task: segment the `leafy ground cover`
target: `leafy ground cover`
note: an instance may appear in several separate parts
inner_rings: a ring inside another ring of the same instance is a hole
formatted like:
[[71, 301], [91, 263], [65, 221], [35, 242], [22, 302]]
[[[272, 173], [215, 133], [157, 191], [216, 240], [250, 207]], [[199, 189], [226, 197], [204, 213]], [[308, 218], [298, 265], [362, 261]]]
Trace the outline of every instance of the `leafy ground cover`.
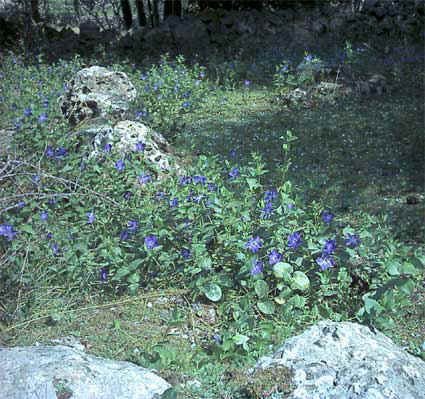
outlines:
[[[228, 50], [226, 57], [215, 54], [204, 62], [187, 53], [185, 58], [159, 55], [154, 62], [118, 58], [78, 58], [45, 63], [42, 56], [25, 59], [14, 53], [6, 57], [1, 68], [0, 121], [2, 128], [15, 128], [11, 155], [1, 154], [0, 184], [1, 338], [2, 346], [28, 345], [70, 335], [80, 338], [89, 352], [154, 368], [176, 388], [175, 394], [187, 398], [261, 398], [268, 392], [276, 392], [275, 377], [248, 381], [238, 372], [321, 318], [372, 323], [414, 354], [424, 357], [424, 306], [423, 267], [424, 223], [423, 46], [389, 41], [390, 53], [364, 43], [342, 42], [332, 46], [325, 42], [303, 49], [271, 41], [267, 47]], [[110, 147], [101, 162], [83, 161], [76, 137], [72, 136], [55, 103], [67, 80], [85, 65], [102, 65], [127, 73], [140, 94], [127, 118], [143, 121], [162, 133], [191, 161], [187, 176], [158, 182], [143, 160], [143, 142], [131, 157], [119, 159]], [[292, 66], [317, 58], [349, 65], [360, 76], [366, 72], [386, 75], [392, 89], [383, 95], [360, 96], [356, 93], [335, 103], [324, 101], [305, 107], [288, 105], [280, 96], [287, 83], [304, 84]], [[290, 388], [290, 380], [282, 379], [281, 393]]]

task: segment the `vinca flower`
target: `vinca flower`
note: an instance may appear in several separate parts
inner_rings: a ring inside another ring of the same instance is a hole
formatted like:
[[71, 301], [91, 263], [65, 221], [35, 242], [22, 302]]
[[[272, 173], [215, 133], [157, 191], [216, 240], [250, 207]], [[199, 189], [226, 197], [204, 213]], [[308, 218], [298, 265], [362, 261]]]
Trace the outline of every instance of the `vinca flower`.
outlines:
[[159, 245], [157, 241], [157, 239], [155, 235], [150, 235], [146, 237], [145, 237], [144, 241], [147, 249], [152, 249], [158, 246]]
[[229, 177], [232, 178], [236, 178], [239, 174], [239, 172], [238, 167], [237, 169], [236, 167], [232, 169], [229, 173]]
[[333, 253], [335, 249], [336, 241], [337, 240], [333, 239], [331, 240], [326, 240], [325, 245], [323, 250], [323, 254], [328, 255], [332, 254]]
[[145, 144], [141, 141], [140, 141], [136, 143], [136, 150], [137, 152], [141, 152], [144, 151], [145, 147]]
[[40, 217], [43, 222], [46, 222], [48, 218], [48, 213], [46, 211], [42, 211]]
[[0, 224], [0, 235], [2, 235], [8, 238], [9, 241], [13, 240], [16, 236], [16, 232], [13, 231], [13, 226], [6, 222], [2, 224]]
[[263, 262], [254, 258], [253, 261], [253, 267], [250, 273], [253, 276], [257, 274], [262, 273], [263, 269]]
[[333, 221], [334, 217], [335, 216], [331, 213], [327, 211], [324, 211], [322, 215], [322, 218], [325, 223], [331, 223]]
[[106, 281], [108, 276], [108, 272], [106, 267], [102, 267], [100, 270], [100, 279], [103, 283], [104, 282]]
[[346, 236], [345, 242], [347, 246], [352, 247], [354, 248], [358, 246], [361, 242], [359, 238], [358, 234], [353, 234], [348, 233]]
[[288, 245], [291, 249], [295, 249], [294, 250], [300, 246], [302, 242], [301, 235], [299, 232], [295, 232], [288, 237]]
[[124, 162], [121, 159], [117, 161], [115, 165], [115, 169], [116, 169], [121, 172], [122, 171], [124, 170], [125, 166]]
[[322, 254], [322, 256], [316, 259], [316, 263], [320, 266], [323, 271], [335, 265], [335, 262], [332, 256], [330, 255]]
[[261, 242], [261, 240], [259, 236], [252, 238], [245, 244], [245, 248], [249, 249], [254, 253], [258, 252], [259, 249], [263, 246]]
[[151, 180], [150, 175], [147, 175], [143, 173], [139, 176], [139, 182], [141, 185], [149, 183]]
[[86, 223], [91, 224], [94, 222], [95, 216], [93, 211], [90, 211], [86, 213], [86, 215], [88, 218], [88, 222]]
[[197, 184], [199, 183], [203, 185], [206, 183], [207, 178], [204, 176], [194, 176], [193, 179], [193, 183]]
[[269, 258], [269, 264], [273, 266], [274, 264], [279, 263], [282, 259], [282, 255], [275, 249], [270, 253]]
[[137, 231], [137, 230], [139, 226], [139, 222], [136, 220], [132, 220], [127, 223], [128, 230], [131, 232], [133, 232]]

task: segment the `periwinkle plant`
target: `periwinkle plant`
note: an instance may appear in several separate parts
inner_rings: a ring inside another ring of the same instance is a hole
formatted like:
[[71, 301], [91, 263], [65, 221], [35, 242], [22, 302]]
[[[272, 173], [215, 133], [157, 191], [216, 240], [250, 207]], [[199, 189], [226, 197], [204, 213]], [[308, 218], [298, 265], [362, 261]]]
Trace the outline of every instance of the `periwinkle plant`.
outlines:
[[[246, 166], [236, 164], [236, 159], [220, 163], [218, 158], [201, 156], [189, 175], [169, 178], [161, 182], [151, 179], [142, 157], [128, 157], [125, 164], [112, 149], [101, 168], [94, 160], [88, 161], [84, 173], [78, 176], [78, 193], [74, 181], [68, 181], [69, 193], [61, 193], [52, 174], [40, 173], [42, 182], [37, 189], [50, 193], [56, 188], [57, 200], [39, 204], [35, 201], [13, 213], [0, 224], [0, 244], [10, 259], [9, 278], [16, 276], [26, 250], [31, 253], [33, 261], [44, 265], [52, 281], [61, 282], [67, 281], [88, 286], [101, 282], [103, 287], [126, 287], [135, 294], [141, 286], [154, 287], [164, 283], [190, 289], [194, 297], [203, 296], [216, 302], [236, 293], [247, 298], [246, 302], [267, 316], [274, 313], [289, 314], [295, 310], [362, 319], [374, 316], [380, 322], [386, 322], [386, 318], [378, 318], [385, 308], [391, 308], [402, 296], [412, 291], [419, 272], [411, 262], [397, 259], [392, 251], [377, 247], [366, 228], [358, 230], [340, 224], [331, 209], [315, 203], [303, 207], [286, 176], [289, 163], [289, 146], [295, 137], [289, 131], [283, 139], [284, 166], [279, 169], [281, 185], [273, 188], [266, 186], [267, 171], [259, 155], [254, 154], [251, 162]], [[45, 165], [59, 171], [74, 163], [78, 155], [70, 153], [61, 164], [46, 158]], [[351, 283], [357, 278], [368, 282], [369, 290], [363, 293]], [[26, 282], [36, 277], [24, 270]], [[401, 287], [398, 291], [390, 290], [395, 286]], [[41, 216], [33, 218], [34, 210]]]

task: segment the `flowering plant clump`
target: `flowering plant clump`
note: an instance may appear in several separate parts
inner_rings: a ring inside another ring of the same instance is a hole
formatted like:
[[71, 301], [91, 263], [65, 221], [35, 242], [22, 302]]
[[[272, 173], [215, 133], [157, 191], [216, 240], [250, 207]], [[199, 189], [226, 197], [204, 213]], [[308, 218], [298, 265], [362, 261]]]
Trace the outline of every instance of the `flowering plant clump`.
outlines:
[[[143, 158], [114, 159], [113, 155], [107, 155], [102, 172], [103, 179], [94, 179], [100, 170], [95, 160], [88, 161], [78, 184], [91, 196], [82, 203], [77, 192], [62, 193], [44, 203], [33, 202], [13, 212], [0, 226], [0, 245], [11, 254], [11, 263], [18, 267], [23, 249], [31, 251], [33, 259], [44, 259], [47, 268], [55, 271], [54, 280], [88, 284], [102, 282], [103, 286], [126, 286], [133, 294], [143, 287], [166, 281], [191, 289], [195, 297], [202, 295], [215, 303], [234, 293], [241, 293], [264, 315], [306, 310], [364, 318], [373, 315], [379, 318], [385, 306], [391, 306], [396, 299], [391, 291], [384, 292], [392, 277], [407, 292], [413, 289], [413, 281], [418, 275], [417, 269], [405, 262], [389, 270], [384, 256], [376, 260], [377, 249], [367, 247], [369, 231], [339, 225], [336, 214], [315, 202], [304, 208], [287, 179], [289, 144], [297, 138], [288, 132], [282, 139], [286, 165], [280, 168], [282, 186], [265, 188], [266, 168], [259, 155], [254, 154], [250, 164], [245, 166], [230, 162], [220, 163], [218, 158], [201, 156], [189, 175], [171, 178], [159, 183], [143, 172], [145, 168]], [[46, 158], [44, 168], [67, 168], [67, 163], [78, 164], [70, 150], [63, 164], [52, 163], [51, 158]], [[57, 181], [49, 181], [50, 173], [40, 173], [39, 190], [48, 193]], [[351, 283], [359, 279], [367, 281], [370, 291], [363, 292]], [[39, 219], [30, 216], [39, 209]], [[112, 176], [105, 187], [105, 176]], [[412, 277], [404, 281], [401, 276]]]

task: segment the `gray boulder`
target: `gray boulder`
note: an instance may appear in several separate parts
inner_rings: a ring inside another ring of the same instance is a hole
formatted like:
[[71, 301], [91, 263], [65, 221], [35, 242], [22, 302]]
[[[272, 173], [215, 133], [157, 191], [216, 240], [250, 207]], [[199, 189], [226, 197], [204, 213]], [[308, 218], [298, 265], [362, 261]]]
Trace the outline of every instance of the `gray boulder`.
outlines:
[[256, 374], [268, 369], [289, 368], [294, 374], [293, 381], [295, 388], [287, 399], [425, 399], [425, 362], [418, 358], [408, 353], [379, 331], [372, 331], [366, 326], [348, 322], [341, 322], [321, 321], [300, 335], [288, 339], [283, 346], [270, 357], [262, 357], [249, 373], [255, 378]]
[[[117, 154], [123, 159], [132, 153], [140, 152], [142, 155], [148, 169], [159, 178], [170, 173], [175, 173], [178, 175], [186, 174], [182, 159], [173, 150], [171, 146], [163, 136], [142, 123], [133, 121], [121, 121], [114, 123], [104, 118], [99, 117], [82, 123], [74, 132], [80, 137], [80, 147], [87, 149], [86, 158], [90, 159], [94, 157], [98, 159], [107, 154], [106, 147], [110, 143], [110, 152]], [[143, 147], [137, 148], [138, 143]]]
[[167, 382], [150, 371], [125, 361], [115, 361], [86, 354], [81, 348], [58, 345], [59, 346], [43, 346], [0, 348], [0, 399], [100, 399], [152, 399], [163, 393], [171, 387]]
[[105, 68], [97, 66], [91, 66], [93, 67], [81, 69], [72, 80], [68, 84], [67, 90], [63, 96], [59, 97], [58, 102], [65, 117], [73, 127], [85, 119], [111, 115], [118, 117], [122, 116], [129, 107], [129, 103], [135, 99], [137, 94], [135, 88], [125, 73], [121, 72], [110, 71]]

